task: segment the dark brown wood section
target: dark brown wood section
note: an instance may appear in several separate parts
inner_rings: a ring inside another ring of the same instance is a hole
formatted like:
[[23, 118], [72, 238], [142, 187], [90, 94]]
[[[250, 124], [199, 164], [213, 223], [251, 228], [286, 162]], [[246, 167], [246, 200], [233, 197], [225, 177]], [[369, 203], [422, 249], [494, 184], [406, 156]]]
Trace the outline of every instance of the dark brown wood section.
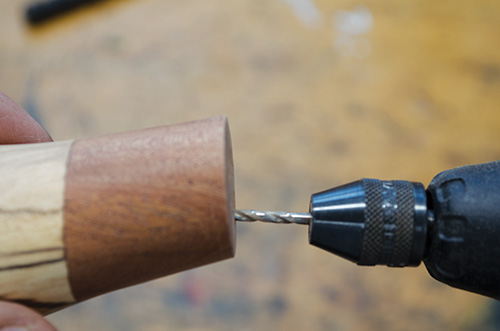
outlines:
[[65, 204], [65, 225], [64, 236], [70, 284], [76, 300], [82, 300], [110, 291], [234, 256], [235, 243], [233, 163], [230, 136], [226, 117], [217, 118], [108, 136], [79, 140], [74, 143], [69, 160], [66, 181]]

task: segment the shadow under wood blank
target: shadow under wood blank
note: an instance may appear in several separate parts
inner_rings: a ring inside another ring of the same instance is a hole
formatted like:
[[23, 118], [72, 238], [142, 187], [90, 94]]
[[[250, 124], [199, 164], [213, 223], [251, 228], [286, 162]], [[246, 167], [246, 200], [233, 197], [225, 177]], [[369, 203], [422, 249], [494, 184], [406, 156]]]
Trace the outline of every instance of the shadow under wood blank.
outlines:
[[104, 293], [234, 256], [235, 244], [233, 164], [230, 136], [226, 117], [217, 118], [81, 140], [39, 144], [0, 146], [0, 287], [0, 299], [16, 301], [46, 313]]

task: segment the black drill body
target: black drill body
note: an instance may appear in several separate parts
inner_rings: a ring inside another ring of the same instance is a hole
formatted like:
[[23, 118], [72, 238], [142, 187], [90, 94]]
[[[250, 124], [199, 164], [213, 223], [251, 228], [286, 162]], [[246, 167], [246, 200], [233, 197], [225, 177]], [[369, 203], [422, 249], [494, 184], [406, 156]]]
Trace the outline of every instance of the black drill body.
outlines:
[[361, 265], [385, 265], [395, 267], [418, 266], [423, 260], [431, 276], [454, 287], [500, 299], [500, 161], [483, 164], [462, 167], [442, 172], [436, 176], [425, 191], [423, 184], [404, 181], [385, 181], [365, 179], [315, 194], [311, 197], [310, 212], [313, 217], [309, 227], [309, 239], [310, 243]]

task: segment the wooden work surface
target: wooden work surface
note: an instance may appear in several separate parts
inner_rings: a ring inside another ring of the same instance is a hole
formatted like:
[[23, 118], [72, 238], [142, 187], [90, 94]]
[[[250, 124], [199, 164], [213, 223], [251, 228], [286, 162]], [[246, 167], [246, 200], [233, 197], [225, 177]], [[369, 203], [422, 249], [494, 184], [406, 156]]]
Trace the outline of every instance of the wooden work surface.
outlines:
[[[228, 114], [232, 133], [235, 164], [237, 208], [307, 211], [310, 193], [364, 177], [421, 181], [426, 185], [437, 172], [456, 166], [500, 159], [500, 2], [491, 1], [372, 1], [363, 5], [356, 1], [298, 0], [176, 1], [167, 0], [105, 1], [32, 30], [23, 22], [23, 8], [28, 1], [0, 0], [0, 89], [19, 102], [44, 124], [56, 140], [104, 134]], [[307, 228], [297, 225], [238, 224], [236, 258], [101, 297], [49, 316], [61, 330], [475, 330], [493, 328], [494, 301], [450, 288], [431, 279], [424, 267], [401, 269], [359, 267], [307, 244]]]

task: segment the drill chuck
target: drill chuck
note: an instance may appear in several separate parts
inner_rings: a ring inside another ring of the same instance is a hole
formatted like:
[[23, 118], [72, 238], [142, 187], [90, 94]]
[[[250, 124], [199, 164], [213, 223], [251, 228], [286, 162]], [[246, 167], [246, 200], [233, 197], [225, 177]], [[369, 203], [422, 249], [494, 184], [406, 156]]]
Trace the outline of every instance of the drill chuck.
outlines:
[[313, 216], [309, 229], [309, 239], [310, 243], [361, 265], [385, 265], [394, 267], [413, 266], [419, 265], [423, 258], [426, 244], [427, 224], [427, 202], [425, 190], [422, 184], [405, 181], [384, 181], [373, 179], [363, 179], [358, 181], [315, 194], [311, 197], [310, 212]]
[[500, 234], [500, 161], [488, 163], [462, 167], [445, 171], [437, 175], [425, 191], [423, 184], [404, 181], [385, 181], [365, 179], [312, 195], [310, 205], [311, 220], [309, 224], [309, 240], [311, 244], [350, 260], [360, 265], [375, 265], [380, 264], [395, 267], [418, 266], [422, 260], [434, 278], [451, 286], [491, 297], [500, 300], [500, 249], [498, 242]]
[[500, 300], [500, 247], [498, 243], [500, 236], [500, 161], [489, 163], [462, 167], [445, 171], [437, 175], [425, 191], [423, 184], [406, 181], [384, 181], [373, 179], [364, 179], [311, 195], [310, 213], [262, 212], [251, 210], [238, 210], [235, 216], [236, 221], [259, 222], [309, 224], [309, 243], [361, 265], [384, 265], [392, 267], [417, 266], [423, 261], [430, 274], [437, 280], [454, 287], [481, 294]]

